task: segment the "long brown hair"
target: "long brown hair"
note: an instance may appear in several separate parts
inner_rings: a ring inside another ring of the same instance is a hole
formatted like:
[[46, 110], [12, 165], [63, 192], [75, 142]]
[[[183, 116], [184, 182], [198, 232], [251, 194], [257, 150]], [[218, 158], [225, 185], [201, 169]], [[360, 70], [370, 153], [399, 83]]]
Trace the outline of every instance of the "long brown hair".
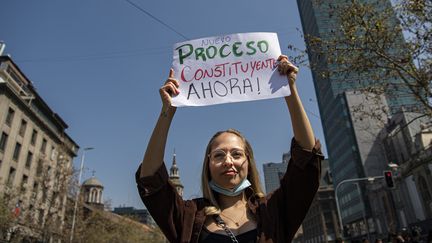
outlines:
[[250, 182], [253, 190], [256, 195], [263, 197], [264, 195], [260, 182], [258, 170], [257, 170], [252, 148], [250, 144], [244, 136], [238, 131], [234, 129], [230, 129], [218, 132], [213, 135], [208, 144], [205, 152], [202, 172], [201, 181], [201, 186], [204, 199], [205, 198], [211, 202], [213, 206], [205, 208], [205, 212], [207, 215], [216, 214], [220, 213], [220, 208], [214, 193], [211, 189], [209, 185], [209, 181], [211, 180], [211, 176], [210, 172], [209, 165], [210, 160], [208, 155], [209, 155], [213, 146], [215, 139], [219, 136], [224, 133], [229, 133], [233, 134], [237, 136], [242, 140], [247, 157], [248, 161], [248, 173], [247, 178]]

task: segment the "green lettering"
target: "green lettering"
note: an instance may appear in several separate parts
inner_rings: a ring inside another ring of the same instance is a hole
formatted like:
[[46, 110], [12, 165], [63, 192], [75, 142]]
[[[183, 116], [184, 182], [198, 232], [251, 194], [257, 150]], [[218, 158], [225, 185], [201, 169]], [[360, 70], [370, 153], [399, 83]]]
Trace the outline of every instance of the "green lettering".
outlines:
[[[217, 48], [214, 46], [209, 46], [206, 50], [206, 54], [209, 59], [213, 59], [216, 56], [217, 52]], [[213, 50], [211, 54], [209, 50], [211, 49]]]
[[204, 48], [200, 48], [202, 47], [195, 49], [195, 56], [197, 61], [201, 55], [202, 60], [205, 61], [206, 61], [206, 57], [204, 52], [205, 52]]
[[242, 56], [243, 52], [243, 51], [238, 52], [238, 50], [239, 46], [243, 43], [239, 42], [235, 42], [233, 45], [233, 49], [234, 55], [238, 57], [241, 56]]
[[228, 44], [224, 44], [224, 46], [223, 44], [219, 50], [219, 53], [222, 58], [224, 58], [230, 55], [232, 53], [230, 52], [226, 54], [223, 53], [223, 50], [226, 49], [224, 48], [229, 46]]
[[[183, 64], [183, 60], [189, 56], [193, 53], [193, 46], [190, 44], [184, 44], [184, 45], [177, 47], [176, 50], [178, 50], [179, 56], [180, 64]], [[183, 47], [186, 47], [184, 46], [189, 47], [189, 51], [185, 54], [183, 54]]]
[[246, 47], [252, 51], [248, 52], [250, 51], [247, 52], [248, 55], [252, 55], [256, 53], [256, 49], [252, 46], [255, 42], [253, 41], [249, 41], [246, 43]]
[[[269, 45], [268, 45], [267, 41], [263, 40], [261, 42], [260, 40], [257, 44], [258, 47], [262, 53], [264, 53], [268, 51], [268, 49]], [[265, 49], [264, 51], [263, 47], [264, 45]]]

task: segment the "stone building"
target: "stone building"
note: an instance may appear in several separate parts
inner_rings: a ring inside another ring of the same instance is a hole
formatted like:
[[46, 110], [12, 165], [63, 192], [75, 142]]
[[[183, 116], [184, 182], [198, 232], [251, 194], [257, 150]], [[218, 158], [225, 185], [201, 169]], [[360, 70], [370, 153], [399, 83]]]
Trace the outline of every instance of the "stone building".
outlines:
[[66, 132], [68, 126], [57, 113], [53, 111], [37, 92], [31, 81], [25, 75], [9, 56], [0, 56], [0, 194], [11, 198], [10, 204], [16, 209], [17, 225], [10, 232], [9, 237], [19, 230], [30, 229], [36, 235], [41, 234], [49, 228], [63, 229], [68, 186], [72, 171], [72, 160], [77, 154], [79, 147]]
[[[390, 190], [389, 203], [389, 207], [394, 207], [394, 212], [390, 215], [379, 215], [381, 220], [385, 222], [387, 227], [394, 227], [393, 230], [399, 230], [403, 228], [421, 227], [425, 233], [432, 228], [432, 120], [424, 114], [402, 110], [401, 112], [390, 119], [387, 125], [386, 135], [383, 140], [388, 161], [398, 166], [393, 172], [393, 176], [395, 183], [395, 188]], [[382, 211], [383, 206], [376, 204], [376, 211]]]

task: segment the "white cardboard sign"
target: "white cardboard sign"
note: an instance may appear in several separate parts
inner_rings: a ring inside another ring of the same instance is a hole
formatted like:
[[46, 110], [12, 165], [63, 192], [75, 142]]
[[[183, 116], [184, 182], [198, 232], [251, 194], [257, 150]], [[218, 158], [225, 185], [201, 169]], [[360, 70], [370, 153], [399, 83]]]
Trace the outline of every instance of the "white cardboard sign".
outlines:
[[290, 95], [287, 77], [278, 73], [277, 68], [277, 59], [281, 52], [278, 39], [276, 33], [242, 33], [197, 39], [175, 44], [174, 49], [173, 62], [174, 76], [180, 83], [180, 94], [172, 98], [173, 106], [201, 106], [234, 102], [276, 98]]

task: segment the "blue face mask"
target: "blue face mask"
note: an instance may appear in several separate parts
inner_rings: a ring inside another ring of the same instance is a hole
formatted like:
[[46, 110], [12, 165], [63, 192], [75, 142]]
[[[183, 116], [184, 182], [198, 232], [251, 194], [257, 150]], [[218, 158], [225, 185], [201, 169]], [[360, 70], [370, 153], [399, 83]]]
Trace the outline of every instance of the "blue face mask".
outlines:
[[212, 190], [227, 196], [236, 196], [240, 194], [247, 188], [252, 185], [246, 177], [241, 183], [231, 190], [226, 189], [219, 186], [212, 180], [209, 183], [209, 185]]

